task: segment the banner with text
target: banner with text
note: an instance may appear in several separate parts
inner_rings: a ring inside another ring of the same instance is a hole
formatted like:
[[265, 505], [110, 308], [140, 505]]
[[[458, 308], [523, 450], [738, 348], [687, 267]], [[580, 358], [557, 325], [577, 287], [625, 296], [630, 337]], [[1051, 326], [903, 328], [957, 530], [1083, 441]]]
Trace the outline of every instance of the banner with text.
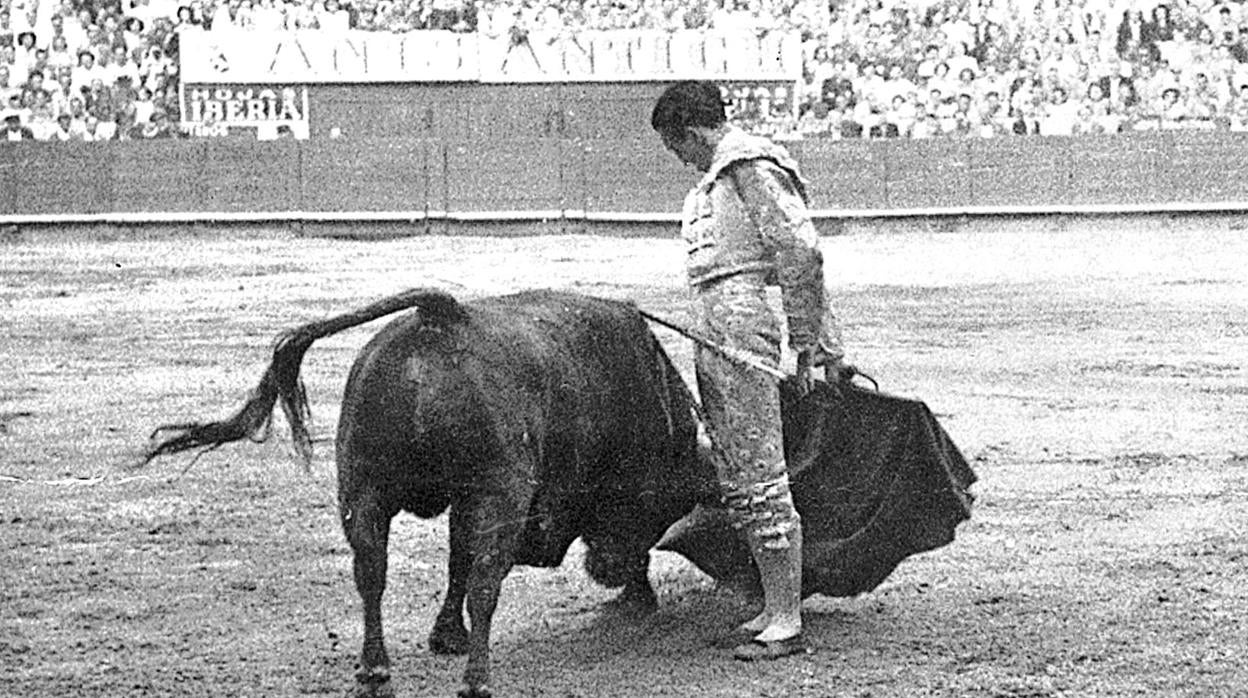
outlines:
[[188, 32], [181, 35], [181, 76], [187, 83], [274, 83], [297, 84], [375, 82], [423, 82], [476, 81], [497, 83], [528, 82], [663, 81], [688, 79], [799, 80], [802, 72], [800, 36], [790, 33], [618, 30], [552, 34], [513, 32], [497, 37], [441, 31], [389, 32], [256, 31], [241, 30], [222, 32]]
[[482, 82], [664, 81], [689, 79], [798, 80], [802, 73], [802, 55], [799, 36], [793, 33], [771, 32], [762, 33], [748, 32], [612, 30], [579, 32], [574, 34], [528, 34], [513, 32], [507, 36], [480, 39], [480, 64]]
[[222, 32], [185, 32], [180, 37], [181, 79], [191, 83], [288, 83], [417, 82], [474, 81], [478, 78], [476, 35], [443, 31], [424, 31], [403, 33], [352, 31], [348, 32], [239, 30]]
[[283, 126], [295, 138], [306, 138], [309, 131], [308, 110], [308, 87], [266, 84], [212, 84], [183, 85], [181, 92], [182, 126], [194, 135], [205, 136], [226, 136], [232, 128], [255, 128], [262, 137], [275, 136]]

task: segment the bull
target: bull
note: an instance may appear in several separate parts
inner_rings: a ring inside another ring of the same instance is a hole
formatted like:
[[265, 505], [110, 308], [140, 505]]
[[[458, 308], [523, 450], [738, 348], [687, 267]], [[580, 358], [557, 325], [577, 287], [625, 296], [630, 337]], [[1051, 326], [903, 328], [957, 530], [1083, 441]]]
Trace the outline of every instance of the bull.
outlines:
[[381, 602], [386, 583], [388, 534], [392, 518], [403, 509], [425, 519], [449, 511], [450, 537], [447, 592], [428, 639], [433, 652], [468, 655], [460, 697], [490, 696], [489, 631], [503, 579], [514, 565], [558, 567], [576, 537], [586, 542], [585, 569], [595, 581], [620, 591], [620, 604], [644, 611], [657, 603], [648, 578], [649, 549], [695, 505], [717, 501], [714, 467], [698, 453], [696, 416], [691, 394], [634, 305], [554, 291], [535, 291], [462, 303], [439, 291], [415, 289], [351, 313], [304, 325], [282, 335], [258, 387], [237, 414], [224, 421], [165, 425], [145, 459], [266, 434], [275, 403], [280, 401], [305, 464], [311, 457], [306, 398], [298, 377], [303, 355], [316, 339], [401, 310], [414, 309], [390, 322], [362, 349], [349, 373], [335, 439], [340, 520], [354, 555], [354, 581], [363, 603], [364, 637], [356, 679], [357, 696], [393, 695], [390, 666], [383, 637]]

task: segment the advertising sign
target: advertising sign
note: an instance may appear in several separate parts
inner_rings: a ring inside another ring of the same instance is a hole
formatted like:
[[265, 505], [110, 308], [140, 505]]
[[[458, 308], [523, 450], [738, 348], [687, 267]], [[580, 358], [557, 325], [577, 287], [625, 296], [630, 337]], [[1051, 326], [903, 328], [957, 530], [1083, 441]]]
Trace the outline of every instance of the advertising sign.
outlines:
[[477, 35], [442, 31], [422, 31], [402, 33], [354, 31], [347, 32], [239, 30], [222, 32], [188, 32], [181, 35], [180, 54], [182, 80], [191, 83], [270, 83], [293, 84], [372, 82], [432, 82], [477, 80]]
[[480, 42], [481, 82], [663, 81], [689, 79], [800, 79], [802, 69], [800, 39], [796, 34], [776, 32], [762, 33], [748, 32], [613, 30], [577, 32], [572, 34], [551, 34], [512, 32], [506, 36], [482, 38]]
[[180, 67], [183, 80], [193, 84], [242, 84], [265, 83], [294, 84], [406, 82], [411, 83], [460, 81], [506, 83], [528, 82], [661, 81], [688, 79], [781, 80], [798, 81], [802, 70], [800, 36], [789, 32], [750, 32], [611, 30], [553, 34], [513, 31], [499, 37], [443, 31], [383, 32], [265, 31], [243, 30], [221, 32], [186, 32], [181, 37]]
[[269, 83], [248, 84], [183, 85], [181, 92], [182, 127], [197, 136], [226, 136], [233, 128], [254, 128], [261, 137], [275, 137], [283, 125], [295, 138], [306, 138], [309, 130], [308, 113], [308, 87], [280, 85]]

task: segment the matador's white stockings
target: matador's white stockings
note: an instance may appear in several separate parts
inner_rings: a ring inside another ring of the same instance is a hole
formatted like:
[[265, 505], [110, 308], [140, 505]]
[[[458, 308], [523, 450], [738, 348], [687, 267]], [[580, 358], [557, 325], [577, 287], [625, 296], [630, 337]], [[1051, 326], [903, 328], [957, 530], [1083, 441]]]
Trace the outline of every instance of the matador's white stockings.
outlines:
[[747, 527], [746, 535], [751, 551], [759, 569], [764, 595], [764, 607], [761, 614], [743, 625], [744, 629], [757, 634], [755, 639], [764, 642], [784, 640], [800, 634], [802, 629], [801, 611], [802, 595], [802, 532], [800, 521], [794, 523], [784, 535], [789, 545], [779, 548], [775, 534], [763, 538]]

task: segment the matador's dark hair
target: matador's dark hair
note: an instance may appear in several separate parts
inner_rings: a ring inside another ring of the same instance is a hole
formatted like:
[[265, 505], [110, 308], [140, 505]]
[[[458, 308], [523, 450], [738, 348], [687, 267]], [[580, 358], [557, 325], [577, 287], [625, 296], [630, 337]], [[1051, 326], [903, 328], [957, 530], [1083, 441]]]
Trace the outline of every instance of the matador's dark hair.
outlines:
[[680, 133], [690, 127], [702, 127], [715, 128], [727, 122], [725, 108], [719, 86], [714, 83], [706, 81], [683, 81], [670, 86], [659, 97], [652, 112], [651, 125], [654, 130], [663, 133]]

